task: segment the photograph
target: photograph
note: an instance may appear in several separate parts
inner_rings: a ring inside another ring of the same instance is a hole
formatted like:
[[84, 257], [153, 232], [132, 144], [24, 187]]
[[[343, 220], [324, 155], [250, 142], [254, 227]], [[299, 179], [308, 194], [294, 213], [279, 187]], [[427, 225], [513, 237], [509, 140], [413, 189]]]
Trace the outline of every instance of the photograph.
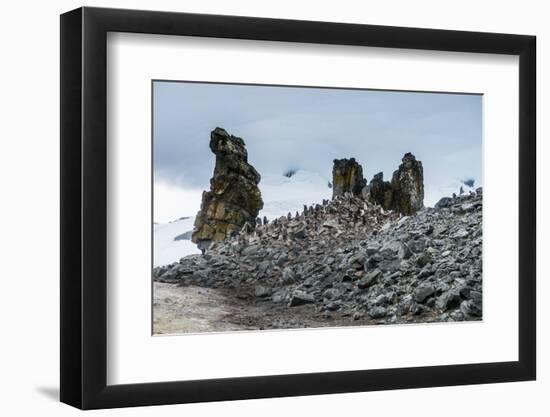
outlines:
[[171, 334], [375, 325], [475, 321], [482, 320], [483, 177], [482, 158], [482, 94], [422, 92], [154, 80], [152, 84], [153, 212], [153, 334]]
[[[50, 285], [41, 273], [30, 302], [21, 303], [20, 291], [13, 291], [12, 323], [35, 341], [51, 338], [50, 348], [30, 367], [15, 366], [8, 375], [37, 384], [36, 398], [50, 396], [57, 383], [60, 402], [80, 410], [128, 407], [146, 413], [157, 405], [171, 415], [186, 410], [213, 409], [212, 415], [227, 414], [228, 404], [235, 404], [235, 415], [293, 414], [333, 414], [358, 409], [387, 414], [388, 404], [406, 415], [445, 411], [462, 416], [464, 407], [453, 407], [458, 391], [485, 414], [537, 414], [543, 401], [537, 345], [546, 335], [539, 328], [537, 294], [540, 253], [537, 207], [541, 200], [537, 142], [538, 73], [540, 37], [550, 30], [542, 17], [523, 4], [491, 18], [494, 7], [479, 11], [477, 21], [465, 7], [441, 14], [433, 7], [396, 14], [396, 7], [355, 7], [313, 8], [293, 3], [288, 12], [256, 11], [246, 7], [160, 10], [85, 6], [62, 10], [55, 42], [59, 52], [46, 54], [58, 60], [48, 68], [57, 81], [32, 83], [32, 89], [58, 88], [59, 107], [49, 98], [42, 112], [23, 112], [15, 128], [37, 141], [7, 139], [26, 150], [24, 165], [13, 158], [12, 182], [35, 166], [54, 165], [59, 194], [37, 184], [47, 170], [29, 176], [29, 186], [16, 185], [28, 200], [12, 199], [21, 218], [4, 216], [17, 232], [25, 258], [13, 260], [15, 279], [29, 257], [30, 236], [60, 237], [59, 253], [37, 251], [39, 265], [49, 262], [59, 269], [59, 285]], [[23, 65], [34, 70], [46, 48], [18, 47]], [[43, 130], [49, 123], [59, 130], [59, 146], [50, 146], [41, 134], [27, 135], [27, 127]], [[59, 233], [21, 233], [21, 223], [60, 224]], [[55, 222], [48, 222], [42, 211], [43, 195], [52, 196]], [[15, 108], [29, 82], [12, 82]], [[52, 306], [29, 316], [31, 325], [21, 325], [20, 315], [46, 303]], [[32, 33], [27, 38], [33, 45], [45, 38]], [[12, 406], [31, 403], [20, 395]], [[53, 19], [41, 19], [39, 28]]]

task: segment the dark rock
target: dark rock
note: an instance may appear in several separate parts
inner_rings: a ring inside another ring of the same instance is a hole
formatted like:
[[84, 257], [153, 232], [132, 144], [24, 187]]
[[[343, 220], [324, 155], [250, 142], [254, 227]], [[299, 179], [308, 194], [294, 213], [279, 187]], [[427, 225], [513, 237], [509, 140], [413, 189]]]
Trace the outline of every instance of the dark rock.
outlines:
[[473, 299], [469, 299], [471, 300], [466, 300], [462, 302], [460, 306], [460, 311], [461, 309], [462, 313], [468, 316], [481, 317], [482, 315], [482, 306], [481, 301], [477, 301]]
[[363, 174], [362, 167], [353, 157], [349, 159], [335, 159], [332, 172], [333, 178], [332, 184], [333, 198], [343, 196], [346, 192], [356, 196], [360, 195], [363, 188], [366, 184]]
[[375, 242], [371, 242], [367, 245], [366, 250], [367, 255], [372, 255], [376, 254], [381, 248], [381, 245]]
[[390, 182], [383, 180], [383, 172], [378, 172], [380, 173], [375, 174], [373, 178], [370, 182], [367, 188], [365, 193], [365, 197], [371, 202], [379, 205], [388, 209], [391, 203], [392, 193], [392, 188]]
[[303, 224], [295, 228], [290, 231], [290, 236], [294, 239], [304, 239], [306, 236], [306, 228]]
[[423, 174], [422, 162], [416, 160], [415, 156], [410, 153], [406, 153], [402, 159], [402, 163], [394, 173], [392, 178], [391, 185], [392, 190], [390, 208], [395, 210], [402, 214], [409, 215], [413, 214], [424, 207], [423, 202], [424, 197]]
[[422, 268], [431, 262], [432, 262], [432, 255], [428, 252], [424, 252], [426, 253], [421, 254], [416, 260], [417, 265]]
[[362, 269], [366, 260], [366, 255], [360, 252], [350, 258], [349, 261], [349, 265], [357, 269]]
[[412, 303], [410, 307], [410, 311], [414, 316], [418, 316], [425, 312], [425, 307], [419, 304], [415, 303]]
[[386, 308], [385, 308], [381, 306], [375, 306], [368, 310], [368, 315], [373, 319], [377, 319], [385, 317], [387, 312]]
[[453, 199], [449, 197], [443, 197], [436, 203], [434, 207], [438, 209], [449, 207], [452, 205], [453, 201]]
[[459, 293], [463, 298], [468, 299], [470, 298], [471, 291], [472, 291], [471, 287], [464, 285], [459, 288]]
[[259, 273], [260, 274], [264, 274], [267, 272], [271, 265], [270, 261], [261, 261], [257, 266], [257, 270]]
[[381, 294], [374, 299], [374, 304], [380, 306], [386, 306], [389, 302], [390, 301], [389, 297], [385, 294]]
[[362, 279], [357, 283], [357, 285], [360, 289], [364, 289], [367, 288], [372, 285], [383, 276], [383, 273], [379, 270], [377, 269], [369, 273]]
[[394, 210], [402, 214], [409, 215], [413, 214], [420, 210], [424, 207], [423, 202], [424, 196], [423, 173], [422, 163], [416, 160], [415, 156], [410, 153], [406, 153], [402, 159], [402, 162], [393, 174], [391, 182], [383, 181], [383, 173], [377, 173], [370, 182], [363, 195], [371, 202], [379, 205], [388, 210]]
[[429, 277], [433, 275], [432, 269], [429, 267], [424, 267], [416, 276], [416, 278], [420, 280], [424, 280], [424, 279]]
[[210, 191], [204, 191], [202, 197], [201, 208], [196, 217], [192, 239], [201, 249], [207, 249], [213, 241], [221, 241], [237, 233], [246, 225], [253, 225], [258, 214], [264, 205], [258, 185], [261, 179], [260, 175], [248, 161], [248, 156], [244, 141], [240, 138], [228, 134], [224, 129], [216, 128], [211, 132], [210, 149], [216, 156], [216, 162], [213, 176], [210, 182]]
[[436, 307], [445, 311], [456, 308], [460, 306], [461, 300], [460, 294], [458, 290], [452, 290], [442, 294], [436, 301]]
[[352, 316], [352, 318], [354, 321], [362, 319], [364, 317], [364, 313], [359, 311], [355, 311]]
[[247, 256], [251, 256], [256, 254], [260, 251], [261, 247], [258, 245], [249, 245], [242, 250], [242, 255]]
[[330, 288], [326, 290], [323, 295], [326, 299], [331, 300], [341, 297], [339, 296], [341, 295], [339, 290], [332, 288]]
[[387, 257], [391, 253], [393, 256], [390, 257], [390, 259], [396, 258], [401, 260], [410, 258], [412, 253], [408, 245], [402, 242], [398, 241], [390, 241], [383, 246], [381, 250], [383, 256]]
[[420, 286], [419, 286], [415, 292], [414, 297], [415, 301], [419, 303], [421, 303], [425, 302], [428, 298], [429, 297], [435, 293], [435, 288], [431, 285], [424, 284]]
[[340, 309], [341, 308], [341, 304], [337, 302], [330, 302], [326, 304], [326, 309], [329, 311], [336, 311]]
[[469, 299], [470, 297], [477, 305], [481, 306], [482, 300], [482, 293], [478, 291], [471, 291], [469, 295]]
[[305, 292], [298, 290], [296, 290], [292, 295], [289, 304], [290, 307], [292, 307], [315, 302], [314, 296]]

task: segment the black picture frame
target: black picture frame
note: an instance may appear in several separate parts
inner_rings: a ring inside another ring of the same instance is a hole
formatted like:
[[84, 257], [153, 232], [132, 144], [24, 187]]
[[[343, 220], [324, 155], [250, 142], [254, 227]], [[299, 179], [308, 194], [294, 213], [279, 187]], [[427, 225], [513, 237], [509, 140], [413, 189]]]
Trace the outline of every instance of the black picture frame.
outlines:
[[[273, 19], [84, 7], [61, 15], [61, 313], [61, 401], [82, 409], [89, 409], [321, 394], [534, 380], [536, 376], [536, 93], [536, 38], [532, 36]], [[107, 180], [106, 41], [108, 32], [121, 32], [362, 46], [517, 55], [519, 59], [519, 304], [519, 361], [488, 363], [264, 376], [107, 386], [107, 287], [106, 283], [107, 233]]]

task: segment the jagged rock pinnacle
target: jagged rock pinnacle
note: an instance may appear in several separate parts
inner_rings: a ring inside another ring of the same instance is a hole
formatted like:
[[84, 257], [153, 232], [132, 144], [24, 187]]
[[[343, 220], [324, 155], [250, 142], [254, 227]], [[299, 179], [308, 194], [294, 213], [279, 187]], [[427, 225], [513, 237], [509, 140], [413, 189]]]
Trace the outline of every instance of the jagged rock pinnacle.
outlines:
[[402, 159], [402, 162], [398, 168], [393, 174], [391, 183], [392, 191], [392, 195], [391, 208], [403, 214], [408, 215], [413, 214], [424, 207], [423, 202], [424, 196], [423, 173], [423, 169], [421, 161], [417, 161], [414, 155], [410, 153], [406, 153]]
[[333, 179], [332, 184], [333, 194], [333, 198], [342, 196], [346, 193], [350, 193], [354, 195], [360, 195], [363, 188], [366, 184], [366, 182], [363, 176], [362, 166], [353, 158], [348, 159], [334, 159], [333, 172], [332, 170]]
[[192, 239], [201, 249], [206, 249], [214, 241], [221, 241], [240, 231], [244, 226], [253, 227], [256, 222], [256, 218], [263, 205], [261, 193], [258, 187], [261, 177], [254, 167], [248, 163], [248, 155], [243, 139], [229, 134], [223, 129], [218, 127], [211, 132], [210, 149], [217, 156], [213, 176], [210, 181], [210, 191], [204, 191], [202, 197], [201, 208], [196, 217]]
[[364, 196], [371, 202], [379, 205], [386, 209], [393, 210], [406, 215], [410, 215], [415, 213], [424, 207], [423, 202], [424, 196], [423, 173], [423, 169], [421, 161], [417, 161], [414, 155], [410, 153], [406, 153], [402, 159], [402, 162], [393, 174], [391, 182], [383, 180], [383, 175], [381, 172], [375, 175], [364, 192]]

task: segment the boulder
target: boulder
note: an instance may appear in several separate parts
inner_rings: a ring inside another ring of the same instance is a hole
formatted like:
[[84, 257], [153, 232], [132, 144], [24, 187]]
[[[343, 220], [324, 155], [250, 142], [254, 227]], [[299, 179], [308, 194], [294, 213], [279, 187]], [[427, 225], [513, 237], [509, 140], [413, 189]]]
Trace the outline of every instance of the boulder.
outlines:
[[471, 299], [470, 300], [466, 300], [461, 303], [460, 308], [462, 313], [468, 316], [481, 317], [482, 315], [482, 305], [481, 300]]
[[303, 291], [297, 290], [292, 294], [290, 301], [289, 302], [289, 306], [292, 307], [310, 303], [314, 303], [315, 299], [314, 299], [313, 295], [307, 293]]
[[443, 310], [449, 310], [458, 307], [461, 303], [461, 299], [460, 294], [458, 290], [452, 290], [442, 294], [436, 301], [436, 307]]
[[435, 288], [431, 285], [420, 285], [415, 292], [414, 297], [415, 301], [419, 303], [423, 303], [424, 302], [431, 296], [435, 293]]
[[380, 270], [376, 269], [375, 270], [369, 273], [362, 279], [357, 284], [360, 289], [364, 289], [367, 288], [377, 282], [383, 275], [383, 274]]
[[377, 319], [385, 317], [387, 312], [385, 308], [381, 306], [376, 306], [369, 309], [368, 314], [372, 319]]
[[453, 199], [449, 197], [443, 197], [436, 203], [434, 207], [437, 209], [449, 207], [453, 204]]

